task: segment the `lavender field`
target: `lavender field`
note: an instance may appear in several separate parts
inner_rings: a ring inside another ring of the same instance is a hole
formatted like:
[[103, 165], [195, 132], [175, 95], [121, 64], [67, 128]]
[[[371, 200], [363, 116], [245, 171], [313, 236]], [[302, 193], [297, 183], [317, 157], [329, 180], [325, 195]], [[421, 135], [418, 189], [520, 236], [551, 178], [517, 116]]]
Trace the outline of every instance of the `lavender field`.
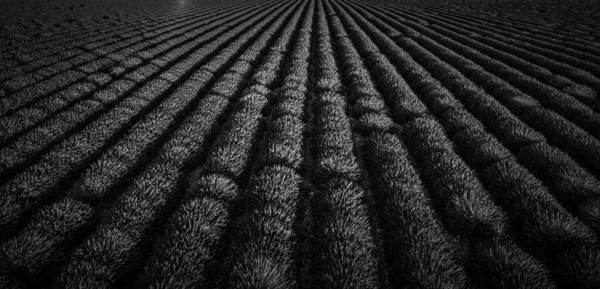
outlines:
[[600, 3], [593, 0], [458, 0], [246, 0], [193, 0], [77, 1], [8, 0], [0, 2], [0, 288], [237, 288], [294, 289], [329, 288], [392, 288], [599, 289], [600, 277]]

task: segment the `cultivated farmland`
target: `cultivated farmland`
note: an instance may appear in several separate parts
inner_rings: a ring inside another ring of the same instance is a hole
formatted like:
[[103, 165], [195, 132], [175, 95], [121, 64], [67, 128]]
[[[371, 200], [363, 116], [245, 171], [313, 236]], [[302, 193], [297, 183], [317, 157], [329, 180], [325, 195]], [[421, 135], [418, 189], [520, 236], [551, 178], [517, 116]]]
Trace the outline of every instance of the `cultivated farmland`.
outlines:
[[88, 4], [73, 0], [23, 2], [0, 1], [0, 254], [0, 288], [263, 288], [278, 289], [345, 288], [445, 288], [600, 289], [600, 4], [594, 0], [456, 0], [238, 0], [98, 1]]

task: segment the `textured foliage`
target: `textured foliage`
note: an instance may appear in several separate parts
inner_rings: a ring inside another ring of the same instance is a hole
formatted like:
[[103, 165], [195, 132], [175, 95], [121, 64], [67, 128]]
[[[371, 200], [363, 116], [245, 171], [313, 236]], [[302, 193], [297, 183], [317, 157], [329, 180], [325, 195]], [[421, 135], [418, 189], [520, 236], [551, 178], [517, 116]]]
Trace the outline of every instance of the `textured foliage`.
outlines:
[[600, 9], [593, 0], [522, 1], [354, 0], [112, 1], [110, 8], [101, 0], [91, 4], [52, 6], [55, 1], [32, 0], [26, 14], [19, 5], [4, 5], [0, 15], [0, 288], [255, 288], [288, 289], [322, 288], [541, 289], [600, 289], [600, 26], [597, 20]]

